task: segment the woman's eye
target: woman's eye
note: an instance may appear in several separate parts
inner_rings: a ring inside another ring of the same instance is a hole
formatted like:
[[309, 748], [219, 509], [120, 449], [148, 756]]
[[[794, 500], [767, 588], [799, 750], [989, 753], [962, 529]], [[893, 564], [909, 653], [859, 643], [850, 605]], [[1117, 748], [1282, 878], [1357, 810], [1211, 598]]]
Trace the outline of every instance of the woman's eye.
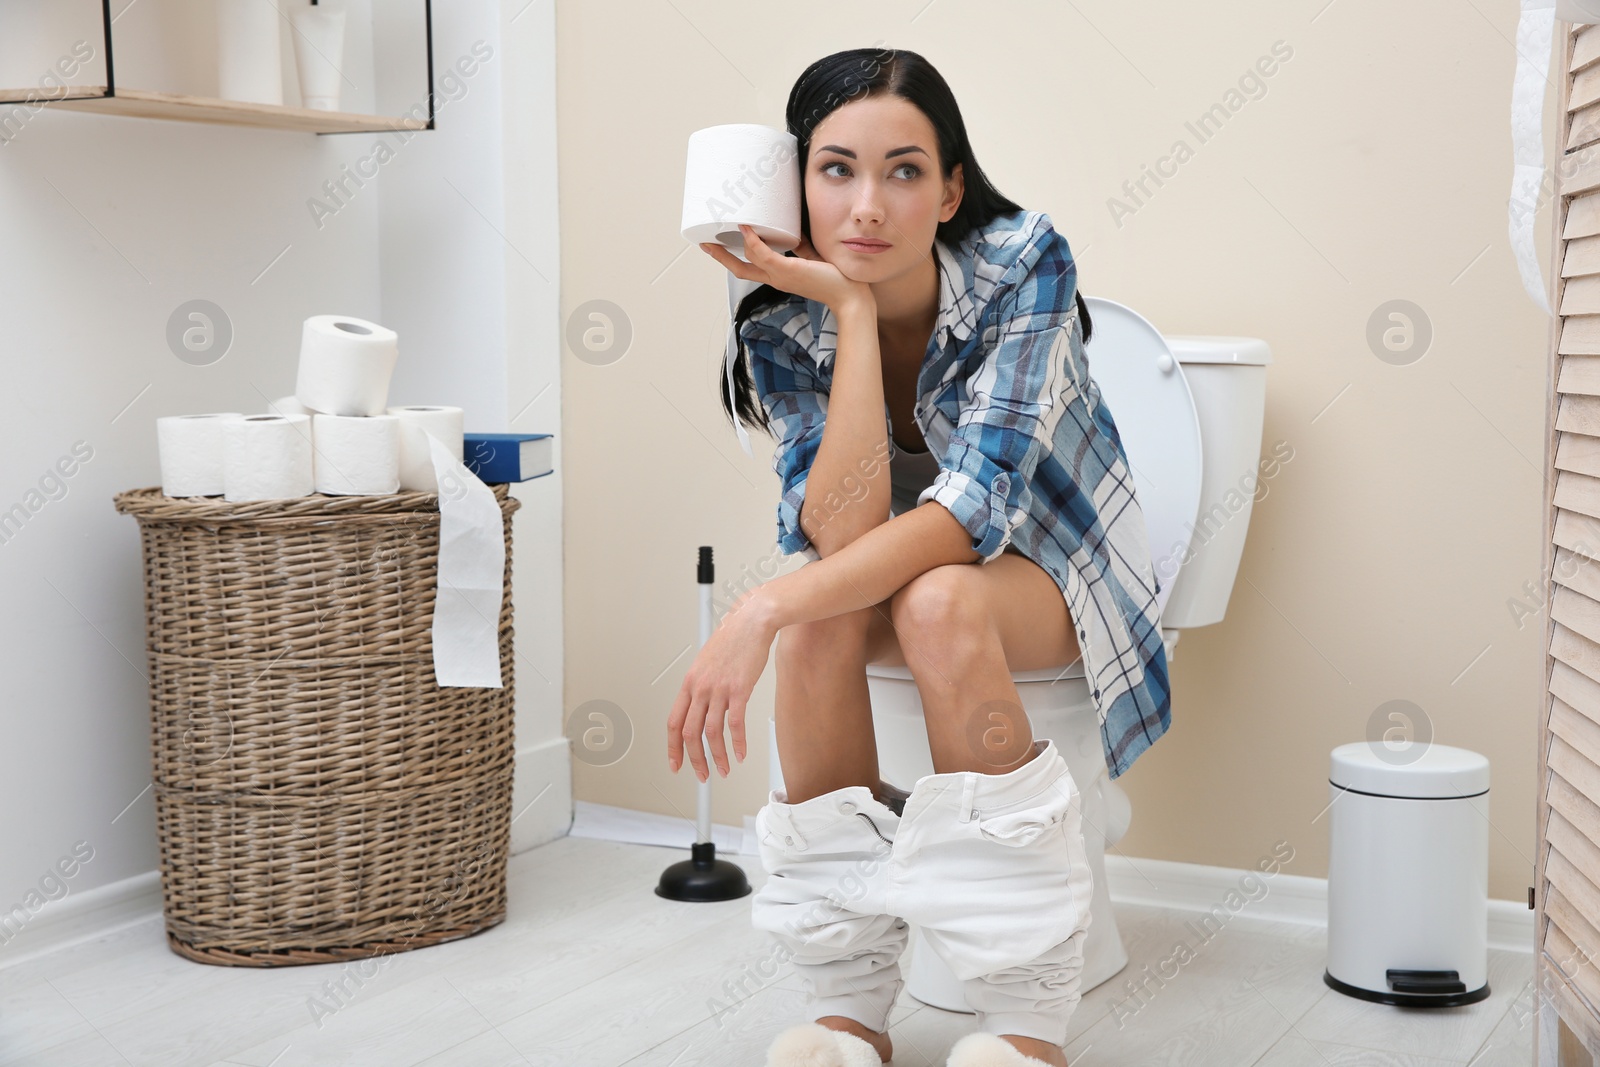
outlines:
[[[905, 176], [907, 180], [913, 180], [922, 174], [920, 167], [911, 163], [907, 163], [895, 168], [895, 174], [908, 169], [911, 173]], [[848, 169], [846, 164], [838, 161], [834, 161], [824, 164], [821, 168], [821, 173], [827, 176], [838, 176], [842, 177], [845, 175], [834, 175], [830, 173], [831, 168], [838, 167]]]

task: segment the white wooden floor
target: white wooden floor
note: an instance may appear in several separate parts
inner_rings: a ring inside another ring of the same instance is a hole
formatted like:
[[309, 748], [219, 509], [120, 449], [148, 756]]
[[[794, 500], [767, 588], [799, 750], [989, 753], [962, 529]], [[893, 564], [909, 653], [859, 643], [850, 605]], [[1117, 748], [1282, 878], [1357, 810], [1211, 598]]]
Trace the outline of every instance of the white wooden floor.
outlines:
[[[259, 970], [214, 967], [186, 961], [167, 950], [158, 917], [94, 941], [0, 969], [0, 1064], [37, 1066], [188, 1065], [439, 1067], [690, 1067], [762, 1067], [772, 1036], [803, 1019], [803, 997], [787, 964], [773, 972], [774, 944], [749, 924], [750, 898], [718, 904], [680, 904], [655, 896], [656, 879], [683, 851], [568, 837], [512, 858], [508, 921], [473, 938], [365, 963]], [[1531, 955], [1490, 951], [1490, 999], [1462, 1009], [1397, 1009], [1347, 998], [1324, 986], [1325, 931], [1238, 916], [1176, 971], [1159, 968], [1179, 940], [1196, 945], [1187, 913], [1145, 907], [1117, 906], [1131, 964], [1122, 973], [1086, 995], [1073, 1018], [1067, 1053], [1071, 1067], [1178, 1065], [1182, 1067], [1451, 1067], [1523, 1067], [1531, 1062]], [[972, 1016], [935, 1009], [904, 996], [892, 1021], [893, 1067], [943, 1066], [950, 1044], [974, 1028]], [[1151, 983], [1145, 1002], [1128, 1001], [1124, 984], [1145, 966], [1172, 979]], [[756, 857], [735, 856], [757, 888], [765, 879]]]

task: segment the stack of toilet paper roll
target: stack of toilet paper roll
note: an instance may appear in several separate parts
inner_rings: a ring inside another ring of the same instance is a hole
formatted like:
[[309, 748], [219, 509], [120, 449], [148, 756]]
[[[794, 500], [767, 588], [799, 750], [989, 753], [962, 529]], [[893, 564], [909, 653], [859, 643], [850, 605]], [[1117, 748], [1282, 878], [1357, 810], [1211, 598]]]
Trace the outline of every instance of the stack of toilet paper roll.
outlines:
[[388, 387], [397, 358], [397, 334], [383, 326], [350, 316], [320, 315], [304, 320], [295, 394], [272, 402], [264, 415], [226, 412], [164, 417], [157, 420], [163, 494], [170, 496], [223, 496], [231, 502], [298, 497], [316, 492], [331, 495], [388, 494], [403, 490], [437, 492], [438, 482], [429, 437], [438, 438], [457, 462], [463, 457], [463, 413], [460, 407], [429, 405], [387, 406]]
[[503, 687], [498, 632], [506, 554], [501, 510], [493, 492], [463, 464], [463, 411], [456, 406], [387, 406], [389, 383], [397, 356], [396, 333], [377, 324], [347, 316], [323, 315], [305, 319], [295, 393], [272, 403], [267, 414], [226, 412], [164, 417], [157, 420], [162, 489], [166, 496], [223, 496], [230, 502], [302, 497], [312, 494], [391, 494], [403, 489], [439, 493], [440, 545], [432, 635], [435, 677], [439, 686]]

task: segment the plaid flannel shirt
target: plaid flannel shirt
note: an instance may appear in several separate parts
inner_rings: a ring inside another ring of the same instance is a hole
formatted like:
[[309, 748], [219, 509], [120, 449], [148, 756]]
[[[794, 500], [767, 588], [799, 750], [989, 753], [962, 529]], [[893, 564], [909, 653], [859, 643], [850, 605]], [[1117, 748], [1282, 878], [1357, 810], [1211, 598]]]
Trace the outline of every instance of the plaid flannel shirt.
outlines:
[[[936, 239], [940, 308], [918, 380], [915, 418], [926, 442], [939, 458], [940, 472], [917, 500], [943, 505], [968, 532], [984, 564], [1011, 546], [1044, 569], [1058, 584], [1076, 625], [1087, 679], [1096, 704], [1109, 776], [1118, 778], [1171, 724], [1168, 673], [1156, 596], [1158, 589], [1141, 509], [1117, 427], [1088, 368], [1076, 298], [1076, 269], [1067, 241], [1042, 212], [1017, 211], [974, 229], [954, 248]], [[821, 558], [799, 525], [808, 476], [824, 431], [837, 337], [833, 311], [823, 303], [795, 297], [759, 311], [741, 326], [755, 386], [778, 438], [772, 467], [782, 480], [776, 527], [781, 550]], [[898, 454], [886, 403], [889, 459]]]

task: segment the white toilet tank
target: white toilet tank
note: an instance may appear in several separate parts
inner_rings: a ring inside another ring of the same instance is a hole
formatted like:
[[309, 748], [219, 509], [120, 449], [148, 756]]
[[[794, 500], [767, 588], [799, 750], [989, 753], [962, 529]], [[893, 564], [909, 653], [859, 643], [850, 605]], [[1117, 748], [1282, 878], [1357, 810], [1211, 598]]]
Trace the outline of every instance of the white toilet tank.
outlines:
[[1243, 337], [1163, 334], [1189, 385], [1200, 426], [1202, 482], [1199, 513], [1192, 525], [1188, 549], [1175, 555], [1171, 546], [1150, 545], [1158, 575], [1165, 584], [1175, 573], [1178, 578], [1161, 616], [1163, 630], [1211, 625], [1223, 619], [1239, 565], [1254, 500], [1264, 471], [1275, 472], [1280, 456], [1262, 456], [1266, 371], [1271, 351], [1262, 339]]

